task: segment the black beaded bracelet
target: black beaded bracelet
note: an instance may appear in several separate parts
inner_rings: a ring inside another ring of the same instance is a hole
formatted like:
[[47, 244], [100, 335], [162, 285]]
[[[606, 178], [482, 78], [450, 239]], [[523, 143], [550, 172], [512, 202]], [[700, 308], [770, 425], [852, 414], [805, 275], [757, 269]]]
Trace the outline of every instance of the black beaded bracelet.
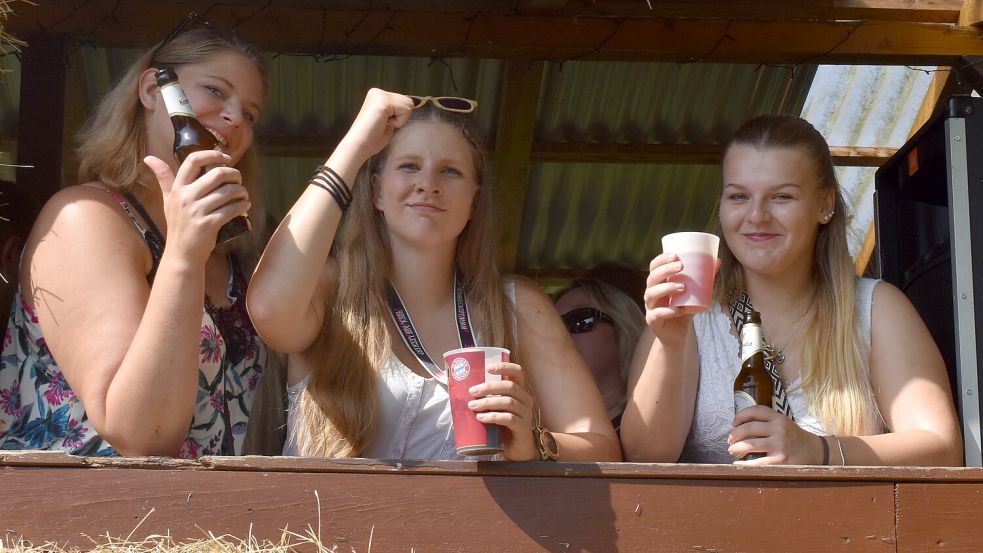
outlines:
[[328, 192], [333, 198], [343, 213], [347, 210], [348, 204], [344, 201], [339, 192], [335, 190], [330, 186], [322, 182], [315, 178], [313, 178], [309, 181], [309, 185], [314, 185]]
[[322, 165], [318, 167], [308, 184], [317, 186], [330, 193], [338, 205], [342, 212], [346, 212], [350, 206], [352, 199], [350, 191], [343, 184], [339, 184], [330, 174], [323, 170], [326, 167]]
[[338, 185], [341, 190], [343, 195], [350, 204], [353, 198], [351, 189], [340, 175], [330, 167], [322, 164], [318, 169], [319, 172], [322, 172], [327, 175]]

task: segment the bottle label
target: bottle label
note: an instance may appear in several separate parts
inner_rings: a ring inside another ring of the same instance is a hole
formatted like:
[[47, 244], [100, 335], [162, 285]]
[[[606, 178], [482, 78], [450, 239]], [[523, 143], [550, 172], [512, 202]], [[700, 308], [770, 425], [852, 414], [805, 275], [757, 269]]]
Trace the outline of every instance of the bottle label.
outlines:
[[739, 390], [734, 392], [734, 401], [735, 413], [745, 408], [757, 405], [755, 400], [750, 394]]
[[181, 115], [196, 118], [196, 116], [192, 109], [191, 105], [182, 88], [177, 82], [173, 82], [163, 85], [160, 89], [167, 110], [170, 116]]
[[752, 323], [745, 323], [742, 329], [742, 336], [741, 359], [742, 363], [758, 352], [763, 350], [763, 338], [760, 326]]

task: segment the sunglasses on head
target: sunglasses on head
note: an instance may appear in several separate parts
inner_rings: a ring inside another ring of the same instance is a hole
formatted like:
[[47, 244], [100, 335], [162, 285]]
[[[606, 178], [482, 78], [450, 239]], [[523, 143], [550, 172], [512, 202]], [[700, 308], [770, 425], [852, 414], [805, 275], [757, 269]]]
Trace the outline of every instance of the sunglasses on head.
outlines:
[[183, 31], [194, 23], [199, 22], [203, 24], [205, 28], [211, 28], [215, 25], [195, 11], [191, 11], [177, 24], [160, 44], [154, 49], [153, 54], [150, 59], [150, 63], [153, 64], [157, 61], [157, 57], [161, 50]]
[[422, 107], [429, 101], [439, 108], [448, 111], [460, 113], [472, 113], [477, 109], [478, 103], [476, 100], [456, 97], [443, 97], [423, 96], [407, 95], [413, 102], [414, 109]]
[[596, 323], [601, 322], [612, 324], [613, 322], [612, 318], [599, 310], [593, 308], [583, 307], [570, 310], [560, 316], [566, 328], [570, 334], [576, 334], [590, 332]]

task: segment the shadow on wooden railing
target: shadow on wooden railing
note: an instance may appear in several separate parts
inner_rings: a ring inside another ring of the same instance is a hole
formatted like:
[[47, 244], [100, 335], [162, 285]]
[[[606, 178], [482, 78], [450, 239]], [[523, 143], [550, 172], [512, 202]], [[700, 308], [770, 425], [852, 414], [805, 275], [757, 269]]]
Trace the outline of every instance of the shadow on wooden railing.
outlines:
[[206, 532], [279, 541], [283, 527], [302, 534], [319, 526], [323, 545], [357, 553], [373, 551], [552, 551], [682, 551], [686, 552], [847, 551], [911, 552], [983, 550], [980, 522], [983, 518], [983, 469], [876, 467], [758, 467], [617, 463], [527, 463], [399, 462], [268, 457], [212, 457], [191, 461], [156, 458], [80, 458], [52, 452], [0, 453], [0, 530], [6, 532], [5, 543], [18, 536], [35, 543], [55, 542], [91, 548], [90, 536], [113, 536], [169, 534], [177, 539], [201, 539]]

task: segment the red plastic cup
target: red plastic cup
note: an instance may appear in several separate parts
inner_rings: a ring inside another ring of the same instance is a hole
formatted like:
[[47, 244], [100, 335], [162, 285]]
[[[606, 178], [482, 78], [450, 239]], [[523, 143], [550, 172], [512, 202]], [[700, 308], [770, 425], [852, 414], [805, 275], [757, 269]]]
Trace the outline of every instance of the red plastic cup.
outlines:
[[678, 282], [684, 284], [685, 290], [669, 297], [669, 307], [678, 308], [688, 313], [697, 313], [706, 311], [711, 307], [717, 253], [719, 245], [719, 237], [713, 234], [698, 232], [680, 232], [667, 235], [662, 238], [663, 252], [676, 254], [683, 266], [682, 271], [669, 279], [670, 282]]
[[468, 391], [471, 387], [486, 381], [501, 380], [501, 376], [487, 373], [486, 368], [500, 362], [508, 362], [510, 353], [508, 349], [493, 347], [475, 347], [451, 350], [444, 353], [444, 359], [450, 398], [452, 419], [457, 455], [479, 456], [498, 453], [503, 451], [500, 426], [493, 424], [485, 424], [477, 420], [475, 411], [468, 407], [468, 402], [476, 398]]

